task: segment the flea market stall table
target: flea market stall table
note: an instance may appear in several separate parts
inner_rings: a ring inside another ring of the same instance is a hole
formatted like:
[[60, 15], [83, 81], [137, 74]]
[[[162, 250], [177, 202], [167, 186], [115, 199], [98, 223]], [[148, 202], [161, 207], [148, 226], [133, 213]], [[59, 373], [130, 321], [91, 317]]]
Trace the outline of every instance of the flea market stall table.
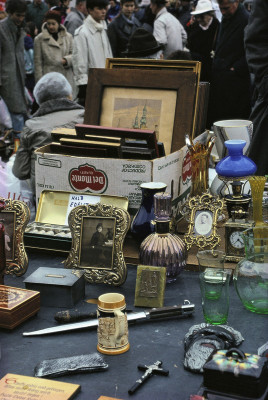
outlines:
[[[202, 381], [202, 375], [192, 373], [183, 368], [184, 351], [183, 344], [184, 336], [192, 325], [204, 322], [201, 304], [201, 298], [198, 279], [198, 273], [194, 271], [184, 271], [174, 283], [166, 286], [164, 306], [179, 304], [187, 299], [195, 304], [195, 312], [192, 317], [182, 318], [175, 318], [163, 321], [149, 322], [140, 322], [129, 326], [129, 334], [130, 350], [123, 354], [115, 356], [104, 355], [104, 359], [109, 365], [109, 369], [103, 372], [88, 373], [58, 377], [53, 379], [62, 382], [80, 384], [82, 390], [75, 396], [77, 400], [96, 400], [102, 395], [119, 398], [124, 400], [129, 398], [162, 400], [175, 399], [184, 400], [189, 399], [190, 394], [197, 393]], [[1, 355], [0, 366], [0, 378], [9, 373], [34, 376], [34, 368], [40, 361], [51, 358], [59, 358], [96, 352], [97, 340], [97, 334], [96, 329], [79, 331], [43, 336], [23, 337], [22, 333], [46, 328], [58, 324], [54, 319], [55, 312], [64, 310], [56, 307], [46, 307], [42, 306], [37, 315], [26, 321], [12, 331], [0, 330]], [[251, 353], [256, 353], [258, 347], [267, 342], [267, 316], [254, 314], [244, 309], [235, 291], [233, 284], [230, 285], [230, 307], [228, 324], [241, 333], [245, 339], [240, 348], [244, 351]], [[111, 287], [101, 284], [92, 284], [86, 283], [86, 294], [85, 299], [93, 299], [106, 292], [118, 292], [125, 295], [127, 307], [136, 311], [142, 310], [134, 307], [134, 302], [136, 275], [136, 266], [128, 264], [128, 274], [126, 282], [120, 287]], [[64, 257], [38, 253], [31, 253], [28, 270], [24, 276], [20, 277], [5, 276], [5, 285], [25, 288], [23, 280], [39, 267], [62, 268]], [[143, 373], [137, 369], [137, 364], [151, 364], [161, 359], [164, 368], [169, 370], [169, 376], [154, 376], [147, 382], [131, 397], [127, 392], [141, 375]], [[96, 311], [96, 305], [87, 303], [82, 300], [74, 307], [82, 311]]]

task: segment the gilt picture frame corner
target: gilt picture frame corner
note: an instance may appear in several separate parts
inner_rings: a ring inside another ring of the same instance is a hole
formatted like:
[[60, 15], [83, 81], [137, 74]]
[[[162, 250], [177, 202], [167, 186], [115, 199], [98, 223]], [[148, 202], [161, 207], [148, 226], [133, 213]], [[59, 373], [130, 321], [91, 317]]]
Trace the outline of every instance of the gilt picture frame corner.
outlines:
[[5, 243], [6, 263], [5, 274], [13, 274], [17, 276], [23, 275], [27, 271], [28, 265], [28, 257], [25, 250], [23, 238], [26, 227], [30, 219], [30, 211], [28, 206], [23, 202], [19, 200], [13, 200], [0, 197], [0, 200], [4, 202], [5, 208], [0, 213], [0, 220], [3, 224], [5, 229]]

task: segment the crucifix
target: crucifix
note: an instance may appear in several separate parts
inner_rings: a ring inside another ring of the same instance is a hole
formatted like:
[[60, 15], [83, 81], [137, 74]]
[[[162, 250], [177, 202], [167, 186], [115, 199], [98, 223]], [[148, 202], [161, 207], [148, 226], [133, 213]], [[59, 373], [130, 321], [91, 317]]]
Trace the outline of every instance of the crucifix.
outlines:
[[127, 391], [130, 395], [134, 393], [142, 384], [154, 374], [162, 375], [166, 376], [169, 375], [169, 371], [162, 368], [161, 369], [162, 361], [157, 361], [153, 364], [148, 366], [146, 365], [138, 365], [138, 369], [146, 372], [135, 382], [135, 384]]

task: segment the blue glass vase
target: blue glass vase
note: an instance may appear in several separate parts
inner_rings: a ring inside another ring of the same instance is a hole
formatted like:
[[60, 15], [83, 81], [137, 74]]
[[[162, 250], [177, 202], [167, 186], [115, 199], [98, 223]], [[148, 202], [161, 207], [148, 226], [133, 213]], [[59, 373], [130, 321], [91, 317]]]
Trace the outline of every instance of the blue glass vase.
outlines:
[[155, 231], [155, 226], [151, 223], [155, 220], [154, 207], [154, 194], [165, 191], [167, 186], [165, 183], [159, 182], [147, 182], [149, 183], [144, 183], [140, 185], [142, 193], [142, 199], [140, 207], [137, 213], [132, 220], [131, 229], [132, 236], [139, 242], [142, 242], [147, 236]]
[[255, 163], [249, 158], [243, 154], [243, 149], [246, 145], [246, 141], [242, 140], [229, 140], [225, 141], [225, 145], [228, 150], [229, 156], [225, 157], [218, 163], [216, 167], [216, 171], [219, 176], [226, 177], [246, 177], [252, 175], [256, 172], [257, 167]]

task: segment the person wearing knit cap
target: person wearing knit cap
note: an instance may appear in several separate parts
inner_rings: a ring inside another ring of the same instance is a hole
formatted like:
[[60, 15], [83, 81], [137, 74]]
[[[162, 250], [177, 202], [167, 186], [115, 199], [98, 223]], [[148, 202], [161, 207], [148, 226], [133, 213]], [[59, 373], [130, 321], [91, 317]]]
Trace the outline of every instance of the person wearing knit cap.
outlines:
[[71, 85], [73, 90], [73, 98], [75, 98], [77, 93], [77, 89], [74, 83], [72, 65], [73, 36], [67, 32], [66, 28], [61, 23], [61, 15], [59, 11], [53, 10], [49, 10], [45, 16], [45, 21], [42, 27], [42, 32], [35, 38], [34, 45], [34, 55], [35, 77], [36, 83], [44, 75], [49, 72], [58, 72], [64, 75]]
[[38, 148], [47, 144], [51, 143], [51, 131], [56, 127], [74, 128], [76, 124], [81, 124], [84, 119], [84, 108], [72, 100], [72, 90], [71, 86], [65, 77], [61, 74], [57, 72], [50, 72], [42, 77], [35, 86], [33, 94], [40, 108], [33, 114], [33, 117], [27, 120], [21, 135], [20, 145], [16, 154], [15, 160], [12, 171], [15, 176], [21, 180], [29, 180], [29, 186], [34, 194], [35, 192], [35, 156], [34, 151]]

